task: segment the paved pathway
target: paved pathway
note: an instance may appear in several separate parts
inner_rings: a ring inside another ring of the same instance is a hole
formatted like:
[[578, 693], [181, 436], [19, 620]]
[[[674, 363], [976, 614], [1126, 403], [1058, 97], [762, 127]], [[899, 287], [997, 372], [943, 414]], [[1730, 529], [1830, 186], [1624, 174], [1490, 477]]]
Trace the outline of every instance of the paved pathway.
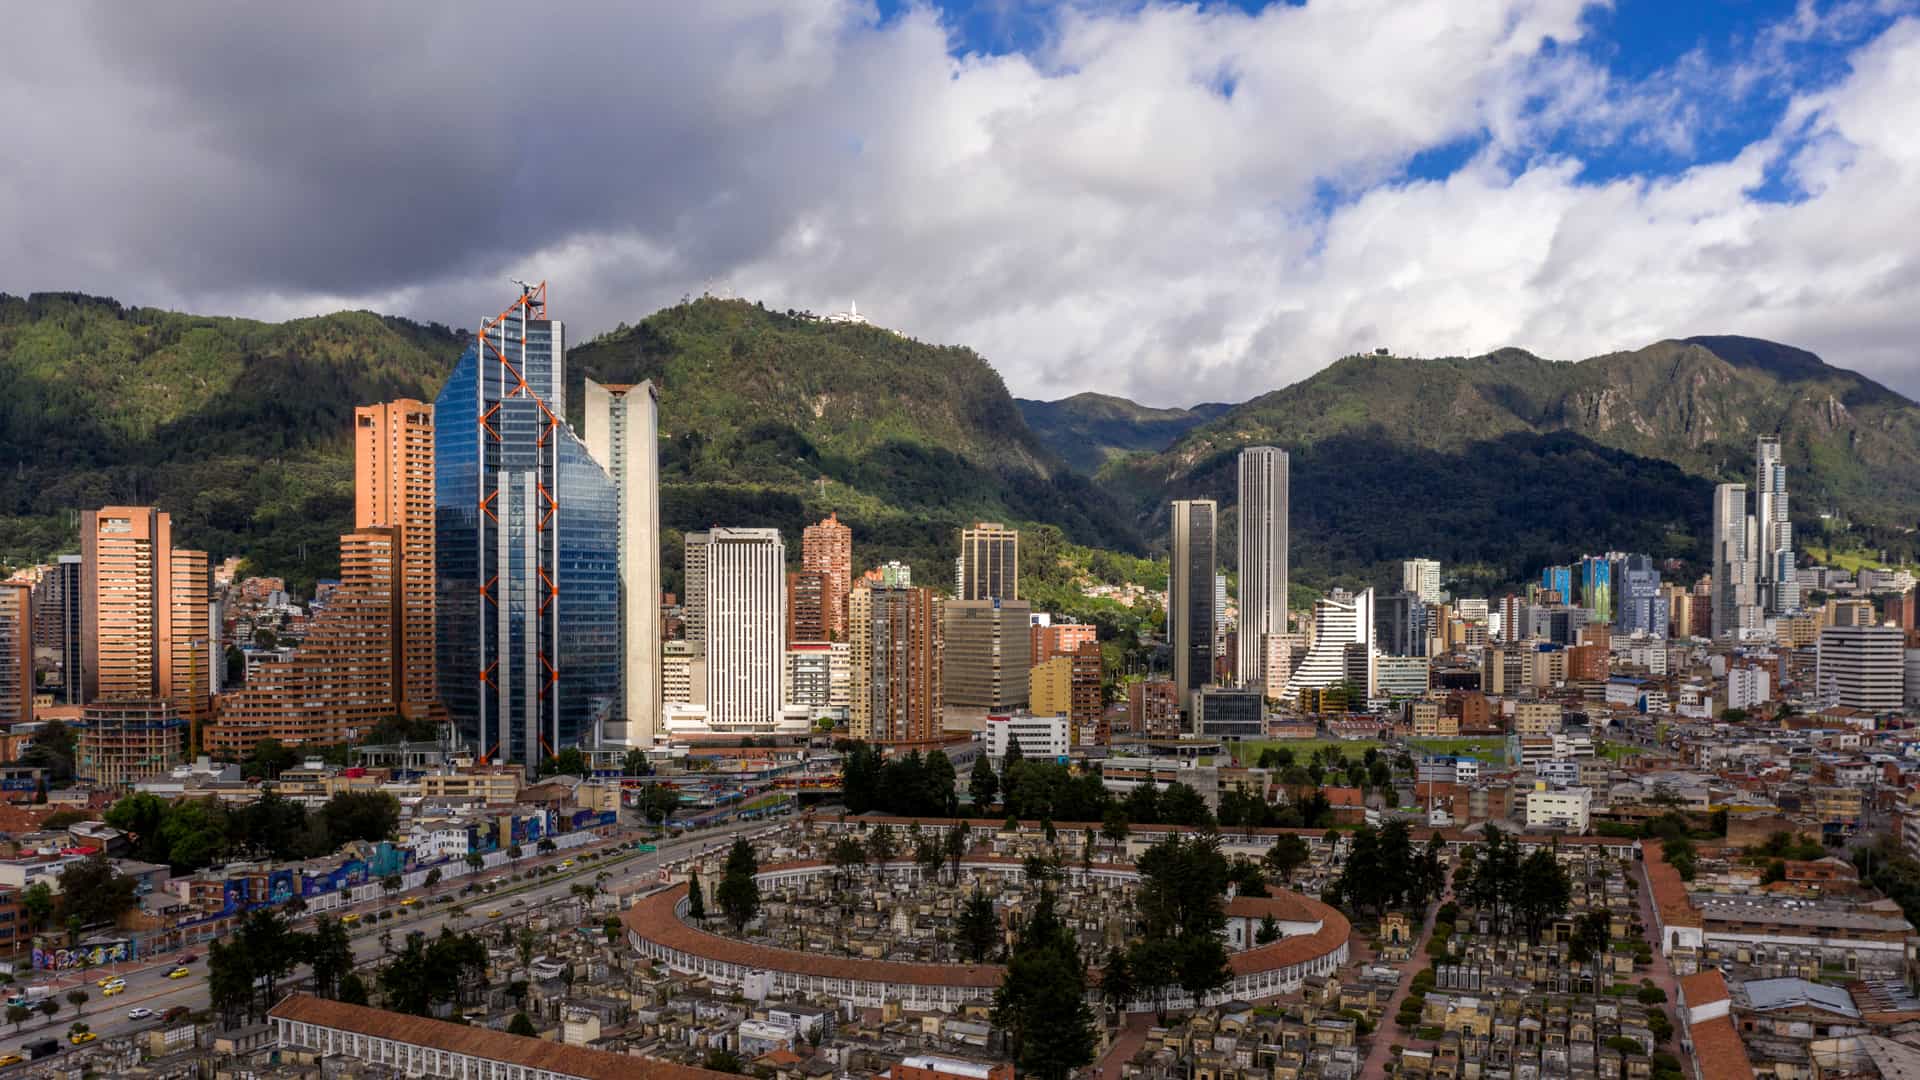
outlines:
[[1379, 1024], [1374, 1033], [1372, 1046], [1359, 1074], [1362, 1078], [1385, 1076], [1391, 1048], [1396, 1042], [1406, 1046], [1412, 1041], [1410, 1037], [1399, 1035], [1395, 1020], [1400, 1004], [1409, 996], [1411, 976], [1428, 964], [1427, 946], [1433, 932], [1438, 909], [1452, 898], [1450, 877], [1440, 900], [1430, 907], [1410, 958], [1399, 965], [1400, 981], [1394, 993], [1387, 1002]]
[[1644, 863], [1638, 862], [1633, 871], [1638, 881], [1640, 910], [1645, 939], [1651, 950], [1652, 962], [1642, 977], [1649, 978], [1667, 994], [1669, 1021], [1674, 1019], [1671, 1010], [1677, 1006], [1678, 999], [1677, 980], [1662, 950], [1655, 917], [1656, 909]]
[[1126, 1013], [1125, 1021], [1104, 1055], [1096, 1062], [1095, 1069], [1099, 1080], [1119, 1080], [1123, 1066], [1143, 1047], [1156, 1015], [1151, 1012]]

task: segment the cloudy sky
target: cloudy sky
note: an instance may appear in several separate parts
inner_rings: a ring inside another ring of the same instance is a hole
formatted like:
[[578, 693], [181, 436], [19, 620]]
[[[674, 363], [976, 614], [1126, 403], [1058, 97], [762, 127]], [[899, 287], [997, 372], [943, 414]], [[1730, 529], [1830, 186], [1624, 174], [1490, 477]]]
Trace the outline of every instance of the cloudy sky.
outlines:
[[1015, 394], [1050, 397], [1095, 388], [1158, 404], [1245, 398], [1304, 377], [1343, 353], [1383, 345], [1418, 356], [1517, 346], [1566, 360], [1692, 333], [1741, 333], [1786, 340], [1920, 396], [1920, 0], [1315, 0], [1303, 4], [812, 1], [328, 4], [40, 4], [14, 12], [0, 50], [0, 97], [10, 104], [0, 163], [0, 291], [83, 290], [142, 304], [279, 318], [361, 306], [469, 327], [511, 295], [510, 276], [545, 278], [575, 340], [707, 289], [827, 313], [855, 300], [875, 321], [926, 340], [973, 345], [994, 362]]

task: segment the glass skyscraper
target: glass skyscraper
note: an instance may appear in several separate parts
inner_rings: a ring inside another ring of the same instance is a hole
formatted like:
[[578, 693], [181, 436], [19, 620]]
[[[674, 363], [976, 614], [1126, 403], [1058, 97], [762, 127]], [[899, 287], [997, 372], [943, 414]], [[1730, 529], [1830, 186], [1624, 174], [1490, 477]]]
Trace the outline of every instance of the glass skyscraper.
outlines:
[[535, 763], [567, 746], [592, 745], [619, 708], [621, 647], [618, 557], [618, 490], [565, 421], [564, 324], [546, 318], [544, 286], [529, 288], [505, 311], [483, 322], [475, 344], [465, 352], [435, 403], [438, 630], [436, 643], [441, 697], [461, 739], [490, 761]]

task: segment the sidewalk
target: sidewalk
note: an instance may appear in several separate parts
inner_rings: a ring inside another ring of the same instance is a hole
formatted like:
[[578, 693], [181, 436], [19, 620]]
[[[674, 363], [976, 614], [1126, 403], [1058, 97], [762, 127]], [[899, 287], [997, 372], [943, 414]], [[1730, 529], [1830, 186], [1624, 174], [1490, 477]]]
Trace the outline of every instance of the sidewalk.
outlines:
[[1411, 977], [1430, 963], [1426, 948], [1434, 930], [1438, 909], [1451, 899], [1451, 872], [1440, 899], [1430, 906], [1410, 958], [1399, 965], [1400, 981], [1394, 993], [1386, 1004], [1378, 1028], [1374, 1030], [1372, 1046], [1359, 1074], [1363, 1077], [1385, 1076], [1391, 1046], [1398, 1042], [1404, 1045], [1412, 1041], [1410, 1037], [1396, 1035], [1395, 1020], [1400, 1004], [1409, 996]]

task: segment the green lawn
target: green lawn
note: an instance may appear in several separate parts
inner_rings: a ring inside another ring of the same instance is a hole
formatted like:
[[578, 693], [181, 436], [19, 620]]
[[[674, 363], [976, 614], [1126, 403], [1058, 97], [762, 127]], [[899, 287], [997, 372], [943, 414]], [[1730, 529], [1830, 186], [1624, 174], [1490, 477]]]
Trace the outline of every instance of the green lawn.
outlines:
[[1839, 551], [1817, 545], [1807, 545], [1804, 549], [1807, 555], [1819, 563], [1832, 568], [1844, 570], [1851, 573], [1856, 573], [1862, 568], [1886, 568], [1886, 564], [1882, 563], [1873, 553], [1862, 549]]
[[1437, 754], [1470, 757], [1491, 765], [1500, 765], [1505, 763], [1505, 740], [1497, 737], [1475, 737], [1471, 738], [1441, 738], [1409, 740], [1410, 745]]
[[1598, 756], [1614, 761], [1640, 754], [1645, 752], [1645, 748], [1619, 743], [1612, 743], [1603, 741], [1598, 744], [1596, 751]]
[[1318, 749], [1330, 746], [1340, 750], [1349, 760], [1360, 760], [1368, 747], [1379, 748], [1382, 744], [1377, 740], [1345, 740], [1320, 738], [1297, 740], [1250, 740], [1232, 744], [1232, 751], [1237, 761], [1244, 765], [1256, 765], [1263, 749], [1270, 748], [1291, 750], [1297, 763], [1304, 765]]

